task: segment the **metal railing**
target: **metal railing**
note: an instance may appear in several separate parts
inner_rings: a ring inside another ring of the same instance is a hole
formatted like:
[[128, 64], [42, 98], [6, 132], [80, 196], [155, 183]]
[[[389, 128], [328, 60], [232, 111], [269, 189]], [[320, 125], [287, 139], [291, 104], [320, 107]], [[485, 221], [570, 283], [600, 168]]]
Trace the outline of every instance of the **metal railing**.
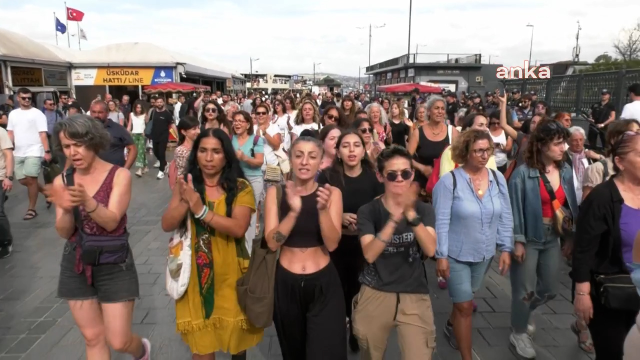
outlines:
[[365, 67], [365, 73], [372, 71], [410, 64], [478, 64], [482, 63], [482, 54], [467, 54], [445, 53], [410, 53], [412, 54], [407, 54]]
[[588, 112], [592, 104], [601, 101], [601, 90], [606, 89], [612, 92], [611, 101], [615, 105], [617, 117], [619, 116], [624, 105], [629, 102], [626, 89], [633, 83], [640, 83], [640, 69], [614, 71], [556, 76], [546, 79], [504, 80], [503, 82], [508, 91], [520, 89], [522, 93], [533, 91], [537, 92], [538, 98], [548, 103], [554, 112], [563, 112], [577, 113], [581, 111]]

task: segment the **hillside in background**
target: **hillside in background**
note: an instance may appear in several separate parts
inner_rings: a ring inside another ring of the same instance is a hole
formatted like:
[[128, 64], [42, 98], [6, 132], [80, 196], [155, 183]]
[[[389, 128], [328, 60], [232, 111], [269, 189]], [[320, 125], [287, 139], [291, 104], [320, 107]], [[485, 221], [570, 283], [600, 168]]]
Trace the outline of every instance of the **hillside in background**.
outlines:
[[[318, 80], [326, 76], [329, 76], [343, 83], [344, 87], [353, 88], [358, 88], [358, 77], [339, 75], [340, 74], [325, 73], [321, 73], [317, 72], [315, 75], [317, 80]], [[309, 74], [299, 74], [297, 75], [302, 76], [306, 79], [313, 79], [313, 73]], [[367, 76], [363, 75], [360, 80], [362, 86], [367, 80]]]

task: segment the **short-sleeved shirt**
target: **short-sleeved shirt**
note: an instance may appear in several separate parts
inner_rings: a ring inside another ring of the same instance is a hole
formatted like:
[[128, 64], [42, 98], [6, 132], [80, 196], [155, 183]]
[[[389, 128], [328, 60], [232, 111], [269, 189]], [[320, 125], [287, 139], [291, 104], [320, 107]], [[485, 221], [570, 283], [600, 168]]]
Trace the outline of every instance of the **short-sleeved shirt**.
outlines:
[[14, 156], [19, 157], [44, 157], [44, 147], [40, 137], [40, 133], [48, 131], [47, 120], [43, 112], [33, 107], [27, 110], [19, 108], [10, 112], [8, 120], [7, 131], [13, 131], [15, 145], [14, 152]]
[[111, 139], [110, 145], [108, 149], [100, 153], [99, 156], [102, 160], [117, 166], [124, 167], [126, 161], [124, 155], [124, 150], [126, 146], [133, 145], [134, 143], [132, 138], [128, 131], [121, 125], [109, 119], [107, 119], [104, 123], [105, 128], [110, 135]]
[[[263, 136], [262, 141], [263, 139], [264, 161], [263, 168], [266, 168], [266, 165], [278, 165], [278, 159], [274, 152], [274, 150], [269, 144]], [[279, 125], [275, 123], [270, 123], [265, 132], [272, 137], [279, 133], [281, 134]], [[281, 140], [281, 148], [283, 147], [283, 143]], [[282, 139], [285, 138], [281, 136]]]
[[[598, 161], [593, 163], [586, 168], [584, 174], [583, 173], [582, 187], [588, 187], [593, 188], [603, 182], [607, 180], [614, 175], [613, 162], [611, 158], [607, 158], [602, 161]], [[607, 171], [605, 171], [604, 162], [607, 166]], [[604, 177], [606, 172], [606, 178]]]
[[[232, 144], [235, 151], [241, 150], [247, 157], [251, 157], [251, 151], [253, 147], [254, 154], [264, 153], [264, 138], [257, 136], [257, 143], [255, 140], [257, 135], [249, 135], [249, 137], [241, 147], [235, 134], [232, 139]], [[255, 167], [251, 167], [245, 161], [240, 161], [240, 166], [246, 176], [262, 176], [262, 165]]]
[[608, 120], [612, 112], [615, 112], [615, 106], [609, 101], [603, 105], [601, 102], [594, 103], [591, 107], [591, 112], [592, 110], [591, 116], [594, 120], [595, 124], [602, 124]]
[[[360, 275], [359, 280], [362, 284], [383, 292], [429, 294], [428, 284], [422, 259], [423, 252], [416, 239], [412, 228], [407, 223], [407, 219], [402, 219], [396, 228], [392, 239], [373, 264], [367, 264]], [[359, 236], [372, 235], [376, 236], [383, 228], [388, 221], [390, 214], [379, 197], [361, 207], [357, 214]], [[421, 202], [416, 202], [416, 212], [424, 226], [435, 228], [435, 214], [431, 205]]]
[[4, 150], [13, 149], [13, 145], [9, 137], [7, 132], [4, 128], [0, 128], [0, 181], [4, 180], [6, 176], [7, 171], [6, 166], [6, 161], [4, 153]]
[[151, 139], [155, 141], [164, 141], [168, 140], [169, 134], [169, 129], [172, 124], [174, 124], [172, 112], [166, 109], [161, 111], [155, 109], [150, 117], [153, 121], [151, 135]]

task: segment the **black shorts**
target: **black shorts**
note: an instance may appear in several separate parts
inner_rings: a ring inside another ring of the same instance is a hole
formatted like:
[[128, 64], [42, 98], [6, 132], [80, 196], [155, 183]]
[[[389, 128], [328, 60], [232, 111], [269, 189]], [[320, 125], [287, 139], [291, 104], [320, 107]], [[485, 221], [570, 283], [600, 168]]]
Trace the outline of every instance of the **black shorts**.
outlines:
[[76, 243], [65, 242], [64, 249], [60, 266], [60, 273], [57, 297], [66, 300], [81, 300], [96, 299], [101, 303], [115, 303], [136, 300], [139, 296], [139, 289], [138, 276], [131, 250], [126, 262], [122, 264], [112, 265], [103, 265], [92, 267], [92, 284], [88, 285], [85, 271], [79, 274], [75, 272], [76, 250]]

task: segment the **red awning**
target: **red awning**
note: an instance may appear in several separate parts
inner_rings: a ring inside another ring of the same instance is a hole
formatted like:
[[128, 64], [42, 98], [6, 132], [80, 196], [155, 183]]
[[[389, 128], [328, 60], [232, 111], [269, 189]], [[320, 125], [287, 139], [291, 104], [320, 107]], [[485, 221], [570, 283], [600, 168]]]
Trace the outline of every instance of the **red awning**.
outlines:
[[396, 84], [380, 86], [377, 87], [377, 90], [381, 92], [394, 93], [394, 92], [403, 93], [409, 93], [417, 88], [421, 93], [442, 93], [442, 89], [438, 87], [430, 86], [423, 85], [415, 83], [404, 83], [400, 84]]
[[170, 82], [161, 84], [145, 86], [143, 91], [146, 93], [155, 93], [178, 92], [188, 92], [202, 90], [206, 90], [211, 91], [211, 87], [205, 85], [186, 83], [181, 82], [179, 83]]

